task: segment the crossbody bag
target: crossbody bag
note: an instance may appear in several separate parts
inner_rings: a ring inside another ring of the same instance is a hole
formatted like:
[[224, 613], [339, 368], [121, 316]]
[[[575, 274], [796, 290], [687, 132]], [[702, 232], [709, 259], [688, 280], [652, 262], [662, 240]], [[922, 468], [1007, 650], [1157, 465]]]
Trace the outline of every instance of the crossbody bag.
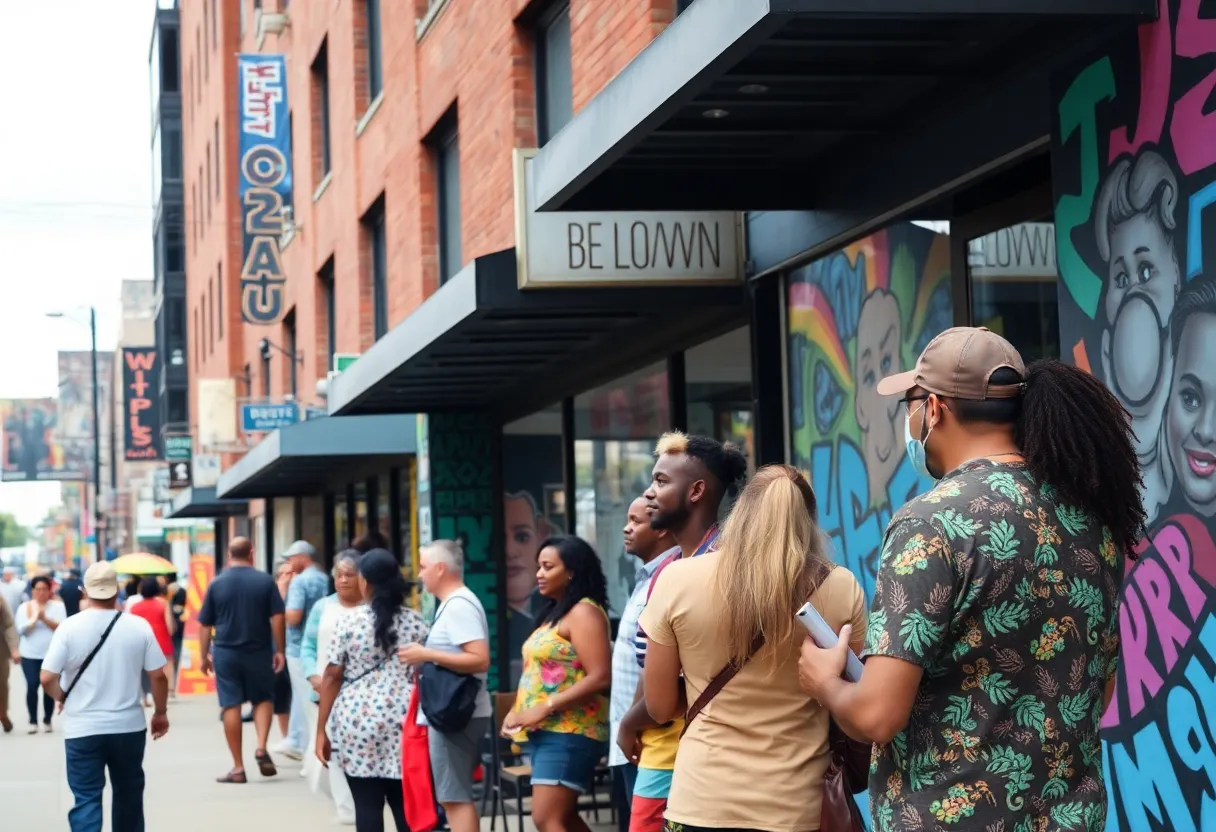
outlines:
[[90, 665], [101, 648], [107, 640], [122, 613], [117, 611], [104, 631], [100, 639], [87, 656], [75, 676], [69, 687], [65, 690], [61, 703], [65, 703], [87, 669]]
[[[419, 679], [420, 707], [426, 718], [427, 725], [444, 734], [459, 733], [467, 728], [474, 714], [482, 683], [475, 674], [463, 674], [429, 661], [421, 666]], [[477, 608], [468, 597], [458, 596], [447, 600], [432, 626], [432, 632], [453, 600], [461, 600]], [[488, 636], [488, 623], [483, 614], [482, 619]]]

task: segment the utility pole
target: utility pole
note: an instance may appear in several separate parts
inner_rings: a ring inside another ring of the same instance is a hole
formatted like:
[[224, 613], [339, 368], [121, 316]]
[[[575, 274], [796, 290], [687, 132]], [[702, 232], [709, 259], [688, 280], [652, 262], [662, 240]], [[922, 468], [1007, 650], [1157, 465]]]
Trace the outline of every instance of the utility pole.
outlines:
[[104, 521], [101, 505], [101, 462], [102, 450], [99, 400], [100, 396], [100, 382], [98, 365], [96, 308], [90, 305], [91, 362], [92, 370], [92, 417], [94, 446], [93, 485], [93, 497], [94, 529], [96, 561], [105, 560]]

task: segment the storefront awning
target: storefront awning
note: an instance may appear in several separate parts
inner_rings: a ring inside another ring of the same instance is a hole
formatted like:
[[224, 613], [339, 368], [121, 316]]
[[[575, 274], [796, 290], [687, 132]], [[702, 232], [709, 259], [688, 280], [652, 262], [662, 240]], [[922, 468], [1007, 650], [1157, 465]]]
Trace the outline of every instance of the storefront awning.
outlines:
[[216, 496], [216, 487], [189, 487], [177, 492], [172, 501], [170, 510], [167, 514], [167, 519], [196, 519], [221, 518], [246, 515], [248, 511], [248, 502], [243, 499], [223, 499]]
[[217, 494], [225, 498], [268, 498], [318, 494], [330, 488], [383, 471], [392, 466], [403, 464], [416, 452], [417, 428], [414, 414], [311, 419], [270, 433], [234, 465], [220, 475]]
[[533, 290], [519, 290], [514, 249], [477, 258], [446, 283], [405, 319], [332, 382], [329, 392], [331, 420], [353, 414], [399, 412], [432, 412], [465, 408], [488, 408], [505, 420], [515, 419], [574, 393], [591, 388], [645, 362], [661, 360], [671, 351], [708, 339], [746, 321], [744, 294], [740, 285], [621, 288], [593, 287]]
[[[1022, 72], [1039, 69], [1080, 42], [1114, 28], [1154, 19], [1158, 0], [697, 0], [600, 92], [538, 153], [533, 164], [536, 205], [542, 210], [733, 210], [838, 209], [859, 191], [887, 186], [883, 176], [866, 170], [906, 136], [939, 117], [990, 95], [993, 86]], [[987, 127], [999, 134], [1006, 126], [973, 124], [959, 138], [965, 139]], [[955, 150], [941, 147], [946, 158]]]

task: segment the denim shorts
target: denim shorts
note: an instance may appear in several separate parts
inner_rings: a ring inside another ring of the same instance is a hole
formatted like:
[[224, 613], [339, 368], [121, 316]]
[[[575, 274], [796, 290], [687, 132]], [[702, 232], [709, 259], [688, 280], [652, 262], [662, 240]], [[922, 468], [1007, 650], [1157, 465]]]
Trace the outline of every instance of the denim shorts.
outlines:
[[606, 741], [598, 741], [580, 735], [547, 731], [537, 731], [529, 734], [525, 749], [529, 756], [532, 769], [532, 785], [564, 786], [580, 794], [589, 793], [595, 769], [608, 750]]

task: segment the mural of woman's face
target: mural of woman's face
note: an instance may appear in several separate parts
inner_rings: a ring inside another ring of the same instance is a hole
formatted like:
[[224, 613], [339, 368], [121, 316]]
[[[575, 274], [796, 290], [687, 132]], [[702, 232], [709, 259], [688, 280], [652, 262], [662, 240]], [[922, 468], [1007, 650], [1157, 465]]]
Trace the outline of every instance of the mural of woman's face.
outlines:
[[1170, 351], [1168, 328], [1180, 284], [1180, 276], [1171, 239], [1157, 222], [1146, 214], [1140, 214], [1114, 227], [1111, 233], [1105, 305], [1108, 326], [1102, 337], [1102, 366], [1108, 383], [1133, 416], [1137, 450], [1142, 457], [1152, 453], [1157, 444], [1162, 416], [1169, 393]]
[[862, 454], [866, 464], [872, 501], [885, 496], [887, 486], [899, 464], [902, 453], [902, 413], [896, 397], [881, 397], [876, 390], [877, 381], [900, 370], [901, 324], [898, 306], [893, 294], [878, 289], [864, 300], [858, 320], [854, 366], [855, 400], [855, 413], [861, 434]]
[[1216, 514], [1216, 364], [1212, 361], [1216, 353], [1216, 315], [1197, 313], [1188, 318], [1182, 332], [1174, 367], [1173, 384], [1166, 415], [1166, 437], [1171, 459], [1184, 495], [1194, 509], [1205, 516]]
[[536, 585], [537, 556], [541, 541], [547, 536], [539, 526], [544, 521], [538, 518], [531, 502], [526, 497], [518, 496], [504, 499], [506, 538], [507, 599], [510, 607], [518, 611], [527, 611], [529, 597]]

